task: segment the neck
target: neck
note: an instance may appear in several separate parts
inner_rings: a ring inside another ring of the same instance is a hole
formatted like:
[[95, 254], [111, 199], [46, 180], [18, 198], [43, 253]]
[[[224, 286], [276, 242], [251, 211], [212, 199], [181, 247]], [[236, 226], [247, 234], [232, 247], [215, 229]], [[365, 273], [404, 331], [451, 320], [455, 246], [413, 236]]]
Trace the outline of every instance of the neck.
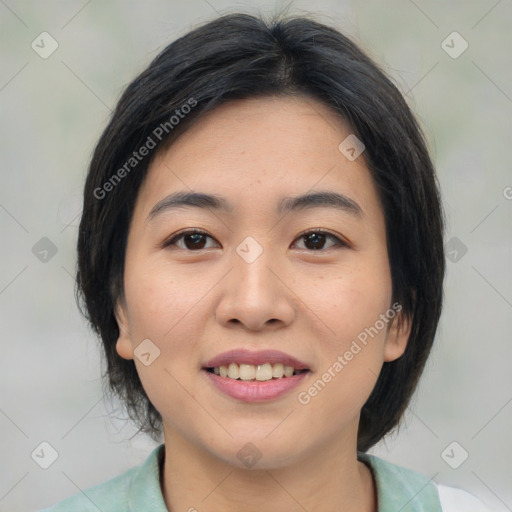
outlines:
[[164, 428], [166, 451], [163, 467], [162, 489], [165, 502], [169, 511], [232, 512], [242, 510], [246, 512], [259, 512], [269, 507], [275, 511], [298, 512], [317, 510], [335, 512], [343, 508], [344, 512], [377, 512], [377, 506], [374, 482], [369, 468], [357, 460], [355, 447], [347, 450], [345, 440], [322, 447], [316, 447], [314, 452], [287, 466], [278, 465], [264, 469], [250, 469], [234, 466], [187, 440], [174, 430]]

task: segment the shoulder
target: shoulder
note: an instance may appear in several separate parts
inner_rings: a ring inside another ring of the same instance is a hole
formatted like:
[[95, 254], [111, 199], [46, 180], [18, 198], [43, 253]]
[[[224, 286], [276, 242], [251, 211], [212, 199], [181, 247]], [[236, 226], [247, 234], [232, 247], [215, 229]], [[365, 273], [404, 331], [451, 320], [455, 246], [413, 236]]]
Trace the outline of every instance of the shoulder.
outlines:
[[134, 467], [111, 479], [67, 498], [51, 507], [39, 512], [99, 512], [124, 512], [128, 510], [132, 510], [134, 505], [141, 504], [150, 505], [155, 512], [165, 510], [159, 482], [159, 466], [164, 453], [164, 446], [162, 445], [153, 450], [153, 451], [142, 465]]
[[123, 510], [128, 510], [128, 491], [132, 477], [137, 468], [133, 468], [111, 479], [65, 499], [55, 505], [39, 512], [67, 512], [71, 511], [82, 512], [96, 512], [100, 510], [103, 512], [117, 512]]

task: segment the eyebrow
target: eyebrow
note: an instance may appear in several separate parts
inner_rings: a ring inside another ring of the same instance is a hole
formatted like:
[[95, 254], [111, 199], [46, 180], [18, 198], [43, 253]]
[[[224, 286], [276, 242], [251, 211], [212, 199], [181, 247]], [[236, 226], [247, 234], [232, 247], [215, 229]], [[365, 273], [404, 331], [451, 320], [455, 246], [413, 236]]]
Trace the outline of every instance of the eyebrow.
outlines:
[[[320, 191], [297, 196], [283, 198], [278, 204], [277, 213], [282, 215], [292, 211], [296, 211], [317, 208], [332, 208], [359, 217], [363, 217], [363, 212], [360, 206], [352, 199], [342, 194], [329, 191]], [[191, 192], [179, 191], [169, 195], [154, 205], [145, 221], [149, 222], [162, 213], [174, 210], [192, 207], [206, 209], [210, 209], [232, 213], [234, 209], [232, 204], [223, 197], [216, 195], [197, 192]]]

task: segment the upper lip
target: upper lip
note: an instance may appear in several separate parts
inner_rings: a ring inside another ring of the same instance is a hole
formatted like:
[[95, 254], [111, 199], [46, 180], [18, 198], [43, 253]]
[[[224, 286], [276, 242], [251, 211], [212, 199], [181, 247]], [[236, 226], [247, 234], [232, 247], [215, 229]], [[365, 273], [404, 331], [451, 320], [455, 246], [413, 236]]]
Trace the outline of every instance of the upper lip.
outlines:
[[308, 365], [290, 355], [280, 351], [274, 350], [268, 350], [250, 351], [246, 349], [234, 349], [229, 351], [221, 353], [208, 361], [202, 366], [205, 368], [211, 368], [223, 366], [227, 366], [231, 363], [243, 364], [260, 365], [267, 363], [275, 364], [280, 363], [284, 365], [291, 366], [297, 370], [309, 370]]

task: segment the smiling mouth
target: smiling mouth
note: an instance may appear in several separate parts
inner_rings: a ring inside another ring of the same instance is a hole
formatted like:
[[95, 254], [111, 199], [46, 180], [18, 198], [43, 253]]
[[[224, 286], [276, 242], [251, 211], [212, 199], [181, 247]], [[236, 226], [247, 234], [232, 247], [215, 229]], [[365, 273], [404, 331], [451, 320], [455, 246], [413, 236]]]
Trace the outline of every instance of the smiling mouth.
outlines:
[[228, 365], [223, 365], [215, 367], [204, 368], [205, 370], [218, 376], [235, 380], [250, 381], [269, 381], [275, 379], [285, 379], [309, 371], [305, 369], [296, 370], [294, 367], [277, 363], [273, 364], [269, 363], [265, 363], [260, 365], [256, 365], [240, 363], [231, 363]]

